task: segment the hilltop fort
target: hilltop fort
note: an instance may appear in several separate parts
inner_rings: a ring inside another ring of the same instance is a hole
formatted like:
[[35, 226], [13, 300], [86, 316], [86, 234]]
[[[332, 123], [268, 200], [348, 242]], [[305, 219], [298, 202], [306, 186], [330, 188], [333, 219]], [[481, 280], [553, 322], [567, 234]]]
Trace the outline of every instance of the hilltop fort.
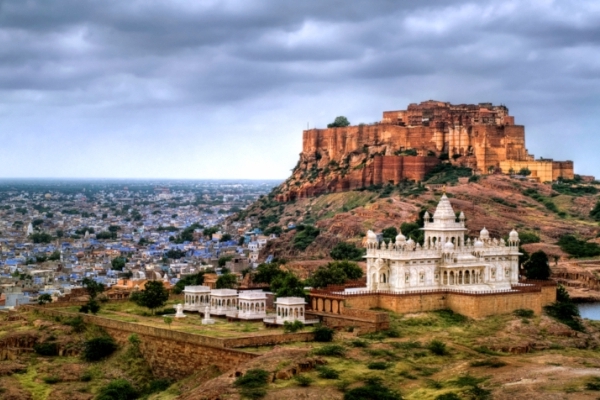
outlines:
[[506, 106], [487, 103], [454, 105], [447, 102], [429, 100], [419, 104], [411, 103], [406, 110], [384, 111], [382, 120], [378, 123], [322, 129], [311, 129], [303, 131], [303, 148], [298, 162], [291, 177], [283, 184], [278, 200], [285, 201], [332, 192], [337, 192], [390, 183], [396, 184], [403, 180], [422, 181], [435, 166], [443, 162], [457, 166], [471, 168], [475, 174], [488, 173], [517, 173], [523, 170], [530, 172], [530, 177], [541, 182], [553, 181], [559, 178], [573, 179], [573, 161], [555, 161], [551, 159], [534, 159], [534, 155], [528, 153], [525, 144], [525, 129], [523, 125], [516, 125]]

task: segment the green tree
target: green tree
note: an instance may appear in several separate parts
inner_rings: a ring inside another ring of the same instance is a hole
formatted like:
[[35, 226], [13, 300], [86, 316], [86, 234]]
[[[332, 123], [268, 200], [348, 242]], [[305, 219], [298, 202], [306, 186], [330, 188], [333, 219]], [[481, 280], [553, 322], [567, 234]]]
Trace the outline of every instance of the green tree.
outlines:
[[[186, 285], [187, 286], [202, 285], [204, 282], [204, 278], [205, 270], [196, 274], [186, 276], [178, 281], [173, 288], [173, 294], [178, 294], [182, 293]], [[212, 272], [214, 271], [209, 271]]]
[[255, 283], [265, 283], [270, 284], [277, 277], [286, 273], [280, 269], [279, 263], [273, 262], [268, 264], [264, 263], [260, 264], [253, 275], [252, 280]]
[[228, 273], [220, 275], [216, 282], [216, 285], [217, 289], [227, 288], [228, 289], [232, 289], [236, 287], [237, 283], [237, 279], [235, 275], [230, 273]]
[[34, 243], [38, 244], [39, 243], [50, 243], [53, 239], [52, 235], [49, 234], [44, 232], [35, 232], [28, 236], [33, 242]]
[[531, 171], [526, 167], [522, 168], [521, 168], [519, 172], [519, 175], [528, 176], [531, 174]]
[[60, 260], [60, 251], [56, 250], [48, 257], [49, 262], [50, 261], [56, 261]]
[[398, 231], [396, 227], [389, 227], [384, 229], [383, 229], [382, 233], [383, 239], [386, 243], [390, 241], [394, 242], [397, 235], [398, 235]]
[[168, 300], [169, 294], [167, 290], [161, 281], [147, 281], [145, 287], [143, 290], [139, 292], [138, 296], [136, 296], [136, 303], [141, 306], [149, 308], [154, 315], [155, 309], [156, 309], [165, 305], [167, 300]]
[[173, 321], [173, 318], [168, 316], [164, 316], [166, 317], [163, 317], [163, 321], [169, 326], [169, 330]]
[[57, 229], [56, 232], [56, 237], [59, 238], [60, 238], [64, 237], [64, 231], [61, 229]]
[[52, 302], [52, 298], [50, 294], [46, 293], [39, 295], [37, 301], [39, 305], [43, 305], [47, 303], [51, 303]]
[[97, 295], [101, 293], [105, 290], [105, 286], [103, 284], [95, 282], [95, 281], [87, 277], [83, 279], [82, 283], [91, 299], [96, 299]]
[[364, 251], [353, 244], [345, 242], [340, 242], [331, 250], [330, 255], [334, 260], [348, 260], [357, 261], [361, 260], [364, 254]]
[[232, 238], [232, 236], [230, 234], [226, 233], [224, 234], [223, 234], [220, 240], [220, 242], [226, 242], [231, 240]]
[[362, 269], [355, 263], [347, 261], [335, 261], [337, 262], [332, 262], [318, 268], [308, 282], [314, 287], [325, 287], [328, 285], [341, 285], [350, 280], [360, 279], [363, 275]]
[[342, 127], [346, 127], [350, 125], [350, 123], [348, 119], [344, 116], [340, 116], [336, 117], [333, 123], [330, 123], [326, 126], [329, 128]]
[[531, 254], [529, 261], [525, 264], [526, 274], [527, 279], [546, 280], [551, 276], [551, 271], [548, 262], [548, 258], [545, 252], [540, 250]]
[[234, 256], [232, 255], [224, 255], [226, 256], [221, 256], [218, 260], [218, 266], [222, 268], [225, 267], [226, 263], [229, 261], [233, 260]]
[[271, 291], [275, 292], [276, 297], [305, 297], [304, 284], [297, 276], [290, 272], [286, 272], [283, 274], [278, 276], [272, 280], [270, 287]]
[[124, 268], [126, 263], [127, 259], [123, 257], [115, 257], [111, 262], [111, 268], [112, 270], [123, 271]]

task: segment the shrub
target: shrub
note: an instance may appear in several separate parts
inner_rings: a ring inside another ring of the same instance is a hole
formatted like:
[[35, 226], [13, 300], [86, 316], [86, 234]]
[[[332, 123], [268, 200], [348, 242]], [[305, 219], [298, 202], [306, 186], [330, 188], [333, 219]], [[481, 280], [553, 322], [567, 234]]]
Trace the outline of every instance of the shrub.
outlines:
[[43, 378], [44, 383], [49, 384], [55, 384], [60, 382], [61, 380], [59, 377], [55, 376], [49, 376]]
[[304, 251], [315, 239], [319, 234], [321, 230], [310, 225], [298, 225], [296, 228], [297, 231], [294, 237], [293, 242], [294, 247], [299, 250]]
[[365, 348], [369, 346], [369, 343], [365, 341], [361, 340], [353, 340], [353, 341], [349, 343], [354, 347], [361, 348]]
[[513, 312], [513, 313], [515, 316], [523, 318], [532, 318], [534, 315], [534, 311], [529, 309], [518, 309]]
[[433, 353], [433, 354], [441, 356], [448, 354], [448, 350], [447, 349], [446, 344], [438, 340], [433, 340], [428, 344], [427, 349]]
[[318, 376], [323, 379], [338, 379], [339, 377], [339, 373], [335, 370], [331, 368], [323, 366], [322, 366], [317, 369], [318, 371]]
[[112, 338], [107, 336], [102, 336], [104, 337], [100, 337], [88, 340], [84, 343], [84, 350], [82, 356], [87, 361], [97, 361], [107, 357], [111, 355], [117, 348], [117, 344]]
[[260, 398], [266, 395], [266, 388], [270, 374], [266, 371], [262, 369], [250, 369], [243, 375], [237, 378], [234, 385], [240, 389], [242, 395], [249, 398], [254, 399]]
[[83, 332], [86, 328], [85, 322], [81, 316], [77, 316], [77, 317], [70, 318], [64, 321], [64, 325], [65, 324], [72, 327], [73, 332], [79, 333]]
[[589, 243], [583, 240], [578, 240], [575, 236], [567, 234], [569, 235], [564, 235], [559, 239], [558, 244], [561, 248], [564, 251], [575, 257], [592, 257], [600, 255], [600, 246], [595, 243]]
[[488, 359], [470, 362], [472, 363], [469, 364], [473, 367], [482, 367], [499, 368], [507, 365], [507, 363], [503, 361], [493, 358], [489, 359]]
[[300, 320], [296, 320], [292, 322], [286, 321], [284, 321], [284, 332], [287, 333], [293, 333], [303, 329], [304, 328], [304, 324]]
[[314, 350], [313, 352], [315, 355], [328, 356], [334, 356], [341, 357], [345, 355], [346, 351], [344, 347], [340, 345], [326, 345], [322, 347]]
[[315, 335], [315, 339], [314, 340], [318, 342], [331, 342], [333, 339], [334, 334], [334, 330], [331, 328], [325, 326], [319, 325], [314, 330]]
[[313, 381], [310, 377], [303, 375], [296, 375], [295, 378], [299, 385], [303, 387], [308, 387]]
[[367, 364], [368, 369], [377, 370], [384, 370], [388, 368], [389, 366], [389, 364], [385, 362], [378, 361], [374, 361]]
[[401, 400], [402, 398], [398, 393], [382, 385], [380, 379], [370, 379], [364, 386], [352, 389], [348, 391], [344, 394], [344, 400], [366, 400], [370, 399], [385, 400]]
[[46, 343], [39, 343], [34, 345], [34, 351], [38, 354], [44, 356], [54, 356], [58, 355], [58, 347], [56, 343], [48, 342], [44, 342]]
[[436, 398], [435, 396], [435, 400], [461, 400], [461, 399], [457, 394], [453, 393], [445, 393], [440, 395], [439, 394]]
[[107, 385], [101, 388], [98, 393], [96, 400], [132, 400], [137, 398], [138, 394], [135, 389], [131, 384], [131, 383], [124, 379], [118, 379], [111, 382]]
[[150, 394], [164, 391], [164, 390], [168, 389], [172, 382], [170, 380], [166, 379], [155, 379], [151, 381], [150, 382], [147, 387], [144, 391], [146, 394]]
[[600, 391], [600, 377], [591, 377], [589, 381], [585, 384], [586, 390], [596, 391]]
[[89, 382], [93, 379], [93, 375], [88, 371], [87, 371], [83, 373], [80, 378], [80, 381], [85, 382]]

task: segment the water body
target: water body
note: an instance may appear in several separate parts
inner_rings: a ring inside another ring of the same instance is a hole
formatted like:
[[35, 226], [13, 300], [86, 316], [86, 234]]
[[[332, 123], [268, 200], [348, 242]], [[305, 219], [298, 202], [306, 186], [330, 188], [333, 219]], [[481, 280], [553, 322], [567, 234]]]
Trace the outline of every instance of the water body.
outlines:
[[592, 320], [600, 320], [600, 303], [581, 303], [583, 304], [578, 304], [578, 307], [582, 318], [586, 318]]

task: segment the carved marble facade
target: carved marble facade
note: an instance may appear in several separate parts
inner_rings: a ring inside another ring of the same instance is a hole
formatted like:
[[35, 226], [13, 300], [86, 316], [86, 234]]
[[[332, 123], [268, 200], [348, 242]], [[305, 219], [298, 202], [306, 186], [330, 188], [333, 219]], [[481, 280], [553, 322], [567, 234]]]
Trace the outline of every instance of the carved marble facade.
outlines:
[[457, 218], [448, 199], [444, 193], [431, 220], [429, 214], [425, 213], [424, 236], [423, 246], [414, 242], [412, 238], [407, 239], [400, 233], [393, 243], [379, 242], [375, 233], [370, 230], [367, 235], [367, 285], [369, 290], [403, 292], [419, 290], [454, 289], [463, 291], [482, 292], [502, 290], [511, 290], [511, 285], [518, 282], [519, 275], [518, 248], [519, 240], [518, 233], [514, 230], [510, 233], [508, 243], [502, 239], [490, 238], [489, 233], [484, 227], [481, 231], [478, 239], [465, 239], [465, 217], [463, 213]]

